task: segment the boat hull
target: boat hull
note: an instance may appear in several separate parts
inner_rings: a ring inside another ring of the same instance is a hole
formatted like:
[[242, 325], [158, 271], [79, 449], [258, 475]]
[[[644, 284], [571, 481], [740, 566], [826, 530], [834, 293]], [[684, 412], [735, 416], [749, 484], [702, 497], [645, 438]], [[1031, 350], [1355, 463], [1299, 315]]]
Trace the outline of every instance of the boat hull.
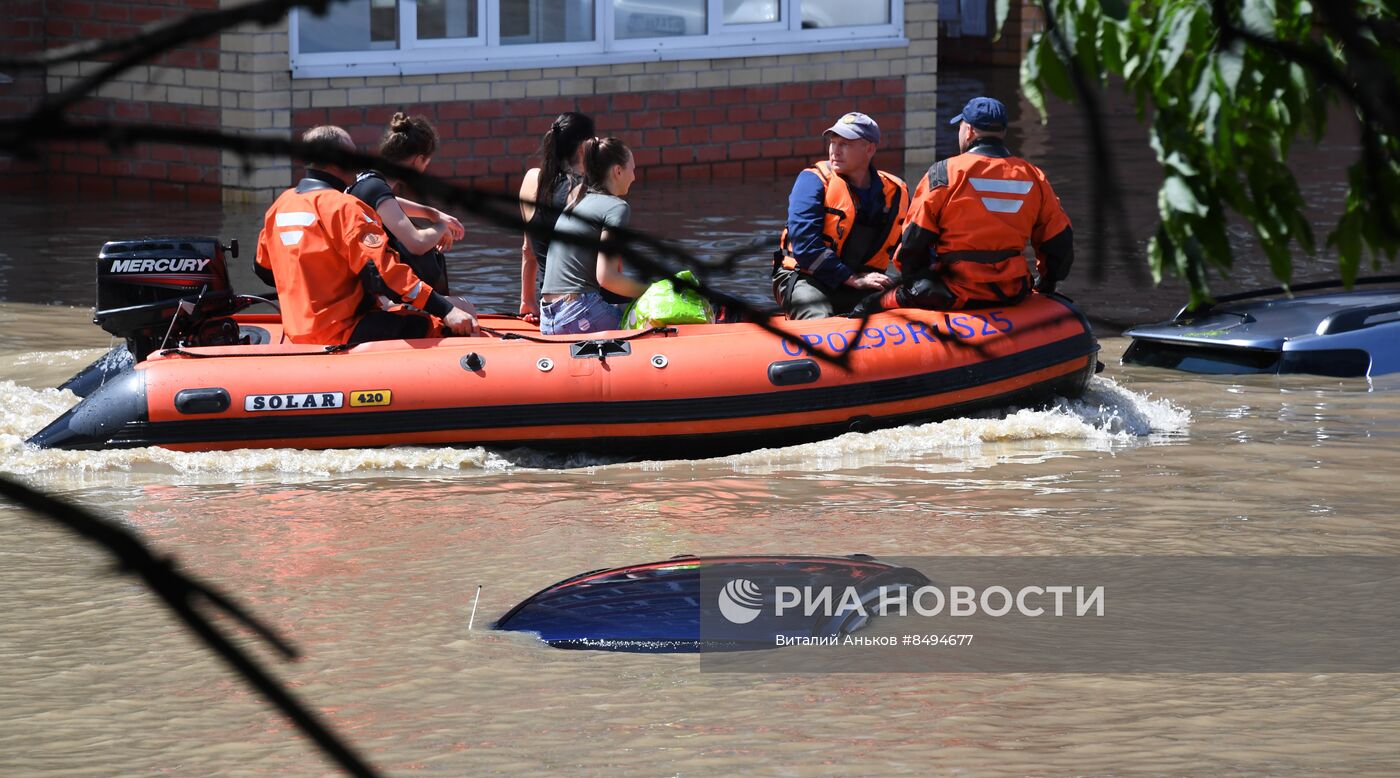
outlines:
[[688, 325], [625, 340], [627, 332], [544, 338], [518, 321], [486, 319], [487, 326], [524, 335], [523, 339], [461, 338], [373, 343], [338, 352], [285, 344], [207, 348], [154, 356], [106, 384], [30, 441], [45, 448], [94, 449], [154, 446], [190, 451], [283, 447], [323, 449], [407, 445], [478, 445], [643, 454], [657, 458], [697, 456], [821, 439], [838, 434], [961, 415], [979, 408], [1044, 401], [1055, 394], [1076, 395], [1095, 372], [1097, 345], [1083, 317], [1066, 301], [1037, 295], [1014, 308], [962, 313], [904, 310], [877, 314], [860, 327], [856, 320], [774, 321], [786, 338], [752, 324]]

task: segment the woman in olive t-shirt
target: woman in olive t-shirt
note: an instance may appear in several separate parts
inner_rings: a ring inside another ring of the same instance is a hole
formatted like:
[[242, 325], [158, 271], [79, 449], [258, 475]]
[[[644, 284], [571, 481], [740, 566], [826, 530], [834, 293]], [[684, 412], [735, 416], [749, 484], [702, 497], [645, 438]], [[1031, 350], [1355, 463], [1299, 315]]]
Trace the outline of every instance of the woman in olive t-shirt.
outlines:
[[621, 273], [621, 260], [566, 240], [571, 235], [606, 241], [609, 228], [626, 227], [631, 210], [624, 198], [635, 179], [635, 161], [628, 147], [618, 138], [586, 140], [584, 148], [584, 181], [574, 192], [556, 226], [555, 239], [549, 244], [541, 300], [541, 334], [574, 334], [616, 329], [620, 321], [620, 308], [603, 299], [602, 289], [630, 298], [640, 295], [648, 285]]

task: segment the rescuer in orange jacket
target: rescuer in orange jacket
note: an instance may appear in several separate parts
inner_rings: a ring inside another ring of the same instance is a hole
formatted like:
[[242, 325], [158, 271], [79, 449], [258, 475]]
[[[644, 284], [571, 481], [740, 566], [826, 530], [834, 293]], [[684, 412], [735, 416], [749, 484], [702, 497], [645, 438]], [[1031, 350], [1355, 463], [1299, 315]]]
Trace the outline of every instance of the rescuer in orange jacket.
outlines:
[[1071, 224], [1043, 172], [1029, 161], [1013, 156], [1003, 143], [1008, 120], [1005, 105], [990, 97], [976, 97], [951, 122], [959, 125], [959, 155], [934, 163], [917, 187], [896, 261], [904, 279], [898, 288], [867, 299], [853, 313], [857, 315], [895, 307], [942, 309], [977, 308], [1013, 304], [1025, 298], [1033, 287], [1024, 252], [1027, 240], [1036, 248], [1037, 291], [1048, 293], [1066, 276], [1074, 259]]
[[[267, 211], [254, 264], [259, 277], [277, 288], [284, 330], [291, 342], [329, 345], [426, 336], [432, 328], [432, 320], [423, 315], [394, 313], [378, 309], [375, 300], [379, 294], [439, 317], [447, 329], [456, 334], [474, 334], [478, 331], [476, 318], [427, 286], [389, 249], [388, 238], [374, 211], [358, 199], [344, 192], [346, 171], [334, 165], [317, 163], [296, 186], [284, 192]], [[302, 142], [354, 152], [352, 138], [340, 127], [324, 126], [307, 131]]]
[[800, 173], [790, 195], [787, 223], [774, 258], [772, 285], [775, 298], [790, 319], [818, 318], [846, 312], [873, 291], [891, 288], [894, 282], [885, 273], [898, 244], [909, 199], [906, 184], [896, 176], [876, 169], [872, 163], [881, 138], [877, 123], [867, 115], [852, 112], [845, 115], [823, 134], [828, 144], [828, 158]]

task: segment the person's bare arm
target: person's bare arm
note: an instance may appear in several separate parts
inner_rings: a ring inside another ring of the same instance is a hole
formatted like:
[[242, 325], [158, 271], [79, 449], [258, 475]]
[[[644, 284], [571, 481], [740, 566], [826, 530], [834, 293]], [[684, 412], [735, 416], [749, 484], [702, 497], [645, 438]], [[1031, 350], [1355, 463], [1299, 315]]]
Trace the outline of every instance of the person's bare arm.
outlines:
[[[537, 291], [539, 262], [528, 235], [524, 235], [522, 240], [521, 257], [521, 284], [519, 314], [529, 323], [538, 323], [540, 314]], [[535, 201], [538, 193], [538, 177], [540, 172], [539, 168], [531, 168], [526, 174], [519, 191], [520, 209], [522, 217], [527, 224], [533, 218]]]
[[528, 236], [522, 240], [521, 258], [521, 281], [519, 313], [527, 322], [538, 323], [540, 312], [537, 291], [538, 267], [538, 261]]
[[399, 196], [397, 200], [400, 207], [408, 217], [428, 220], [435, 223], [442, 223], [446, 228], [446, 234], [453, 241], [459, 240], [464, 237], [465, 231], [459, 219], [436, 208], [420, 204]]
[[[648, 288], [649, 284], [638, 281], [622, 273], [618, 259], [600, 252], [597, 259], [596, 268], [596, 278], [600, 286], [612, 292], [629, 297], [638, 297]], [[601, 240], [606, 242], [609, 238], [609, 232], [605, 229], [601, 235]]]
[[428, 252], [439, 244], [447, 233], [446, 225], [441, 222], [436, 222], [430, 226], [421, 228], [414, 225], [409, 216], [400, 205], [398, 199], [386, 199], [378, 206], [377, 211], [383, 221], [385, 229], [396, 238], [413, 254], [422, 254]]

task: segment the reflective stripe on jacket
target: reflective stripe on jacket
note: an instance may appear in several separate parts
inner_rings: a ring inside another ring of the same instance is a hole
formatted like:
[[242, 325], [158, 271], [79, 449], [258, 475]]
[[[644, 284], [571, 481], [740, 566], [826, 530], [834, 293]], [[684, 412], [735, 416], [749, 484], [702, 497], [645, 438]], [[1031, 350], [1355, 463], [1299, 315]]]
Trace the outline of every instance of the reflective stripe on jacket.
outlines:
[[[1070, 222], [1043, 172], [1028, 161], [1013, 156], [1000, 142], [981, 138], [965, 153], [935, 163], [917, 186], [896, 262], [907, 279], [932, 270], [960, 302], [1013, 302], [1029, 293], [1032, 281], [1023, 254], [1027, 240], [1036, 248], [1038, 274], [1062, 279], [1072, 259], [1072, 251], [1059, 246], [1068, 242]], [[1048, 254], [1046, 244], [1065, 235], [1053, 243]]]
[[780, 241], [783, 268], [794, 269], [810, 274], [816, 274], [823, 263], [836, 259], [854, 271], [883, 271], [893, 258], [903, 230], [906, 204], [909, 198], [907, 187], [903, 180], [883, 171], [876, 171], [882, 186], [882, 219], [876, 230], [878, 243], [862, 256], [847, 256], [847, 242], [856, 224], [858, 205], [847, 181], [832, 170], [828, 162], [820, 161], [807, 170], [818, 176], [822, 183], [825, 212], [822, 228], [822, 240], [828, 250], [815, 257], [801, 258], [794, 253], [787, 229], [783, 231]]
[[296, 187], [285, 191], [267, 211], [254, 263], [271, 272], [278, 292], [282, 321], [288, 339], [295, 343], [333, 345], [345, 343], [364, 314], [374, 306], [366, 297], [365, 276], [376, 271], [384, 286], [415, 307], [443, 316], [452, 305], [425, 285], [389, 248], [388, 238], [373, 209], [358, 199], [315, 179], [305, 179]]

